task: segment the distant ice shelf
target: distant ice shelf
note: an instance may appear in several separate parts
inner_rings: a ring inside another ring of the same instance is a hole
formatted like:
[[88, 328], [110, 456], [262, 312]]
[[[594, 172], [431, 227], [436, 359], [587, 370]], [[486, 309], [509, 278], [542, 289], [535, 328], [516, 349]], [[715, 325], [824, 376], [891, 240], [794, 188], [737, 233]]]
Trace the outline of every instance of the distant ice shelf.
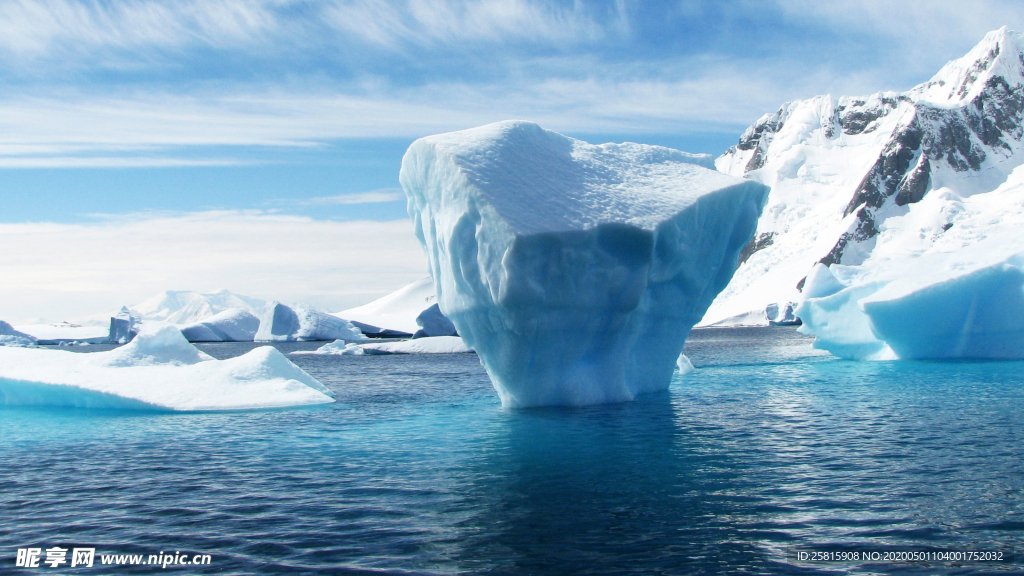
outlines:
[[688, 154], [663, 147], [627, 143], [596, 146], [552, 132], [528, 122], [510, 121], [416, 140], [403, 158], [400, 180], [408, 196], [415, 231], [425, 249], [440, 307], [468, 345], [476, 350], [505, 406], [581, 405], [630, 400], [640, 393], [662, 390], [668, 387], [686, 336], [733, 274], [741, 248], [750, 240], [768, 191], [764, 185], [712, 171], [709, 156]]
[[57, 350], [0, 347], [0, 404], [97, 408], [118, 408], [185, 411], [264, 409], [330, 403], [334, 401], [324, 386], [288, 360], [283, 354], [269, 346], [257, 348], [241, 356], [225, 360], [215, 360], [188, 343], [176, 327], [165, 326], [151, 332], [143, 332], [128, 344], [107, 352], [79, 353]]

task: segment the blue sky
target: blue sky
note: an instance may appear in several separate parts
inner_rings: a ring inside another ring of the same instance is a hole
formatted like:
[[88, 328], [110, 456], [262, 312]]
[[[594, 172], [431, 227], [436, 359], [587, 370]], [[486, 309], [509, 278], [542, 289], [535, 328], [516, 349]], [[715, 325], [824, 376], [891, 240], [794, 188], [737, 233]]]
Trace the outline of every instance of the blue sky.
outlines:
[[[0, 4], [0, 202], [0, 249], [19, 254], [23, 231], [50, 225], [69, 226], [63, 247], [79, 243], [76, 235], [149, 219], [173, 228], [175, 219], [208, 212], [252, 219], [252, 235], [262, 237], [260, 216], [342, 224], [364, 221], [390, 222], [405, 216], [396, 176], [405, 147], [416, 137], [511, 118], [534, 120], [549, 128], [593, 142], [632, 140], [719, 155], [754, 120], [787, 100], [822, 94], [865, 94], [881, 90], [904, 90], [931, 77], [946, 61], [961, 56], [988, 31], [1004, 25], [1020, 30], [1024, 17], [1021, 2], [866, 1], [848, 3], [801, 0], [638, 2], [495, 0], [316, 1], [266, 0], [120, 1], [10, 0]], [[71, 316], [75, 310], [132, 302], [147, 290], [227, 288], [274, 298], [275, 283], [254, 284], [242, 271], [229, 278], [145, 259], [123, 265], [150, 273], [129, 287], [66, 280], [59, 299], [52, 278], [18, 287], [38, 294], [31, 304], [0, 286], [0, 317]], [[423, 272], [396, 268], [376, 283], [310, 290], [282, 289], [281, 296], [336, 307], [392, 289]], [[63, 265], [41, 253], [21, 269], [4, 260], [0, 265], [30, 276]], [[97, 244], [75, 257], [100, 260], [115, 249]], [[371, 250], [353, 256], [339, 247], [341, 260], [376, 259]], [[221, 245], [210, 239], [194, 249], [215, 254]]]

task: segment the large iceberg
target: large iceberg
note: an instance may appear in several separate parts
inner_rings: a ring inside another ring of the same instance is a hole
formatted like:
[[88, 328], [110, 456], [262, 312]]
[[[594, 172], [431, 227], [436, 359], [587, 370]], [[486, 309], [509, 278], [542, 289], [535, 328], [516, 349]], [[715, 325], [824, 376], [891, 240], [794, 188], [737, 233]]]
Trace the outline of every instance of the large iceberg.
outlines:
[[174, 326], [164, 326], [153, 331], [141, 333], [128, 344], [108, 352], [84, 353], [40, 349], [0, 348], [0, 404], [178, 410], [225, 410], [271, 408], [329, 403], [333, 401], [325, 387], [292, 363], [272, 346], [260, 347], [238, 357], [225, 360], [215, 360], [189, 344]]
[[764, 185], [731, 177], [709, 169], [711, 157], [633, 143], [592, 145], [544, 129], [530, 122], [507, 121], [468, 130], [423, 138], [413, 143], [404, 157], [400, 177], [418, 238], [425, 248], [440, 307], [468, 345], [478, 351], [504, 406], [581, 405], [630, 400], [638, 393], [667, 389], [687, 334], [733, 275], [740, 251], [751, 238], [768, 190]]
[[323, 341], [332, 340], [361, 341], [366, 339], [365, 335], [351, 323], [335, 316], [306, 307], [291, 307], [275, 301], [267, 305], [255, 336], [255, 341]]
[[236, 308], [230, 308], [200, 322], [180, 327], [182, 333], [189, 342], [238, 342], [253, 341], [260, 326], [260, 318], [244, 310]]

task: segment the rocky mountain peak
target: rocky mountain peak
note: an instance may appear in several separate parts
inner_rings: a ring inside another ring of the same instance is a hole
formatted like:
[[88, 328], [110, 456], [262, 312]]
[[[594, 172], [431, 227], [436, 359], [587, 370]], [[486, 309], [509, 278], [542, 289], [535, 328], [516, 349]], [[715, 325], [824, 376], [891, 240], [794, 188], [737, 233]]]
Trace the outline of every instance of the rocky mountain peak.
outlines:
[[764, 304], [797, 299], [800, 281], [814, 263], [858, 265], [872, 254], [889, 218], [901, 216], [935, 190], [950, 190], [963, 197], [995, 190], [1024, 159], [1024, 35], [1003, 28], [991, 32], [963, 57], [949, 62], [930, 80], [906, 92], [881, 92], [863, 97], [820, 96], [785, 103], [774, 113], [765, 114], [742, 135], [737, 144], [715, 161], [720, 171], [753, 179], [773, 187], [756, 233], [732, 282], [708, 312], [710, 321], [752, 310], [745, 304], [728, 303], [764, 298]]
[[912, 89], [909, 93], [915, 100], [940, 105], [955, 105], [975, 99], [995, 78], [1001, 78], [1009, 86], [1021, 86], [1024, 81], [1024, 36], [1004, 27], [989, 33], [963, 57], [950, 61], [929, 81]]

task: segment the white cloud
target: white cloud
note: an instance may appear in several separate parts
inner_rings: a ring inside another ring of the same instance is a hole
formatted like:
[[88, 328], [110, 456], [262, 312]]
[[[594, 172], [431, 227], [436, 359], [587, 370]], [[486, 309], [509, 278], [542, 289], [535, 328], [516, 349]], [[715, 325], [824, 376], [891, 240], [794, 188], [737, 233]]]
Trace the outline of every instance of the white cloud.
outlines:
[[0, 154], [0, 168], [125, 168], [178, 167], [192, 166], [199, 167], [228, 166], [239, 166], [253, 163], [248, 161], [228, 159], [198, 159], [167, 157], [129, 157], [109, 156], [105, 157], [89, 156], [51, 156], [29, 157], [22, 155], [6, 157]]
[[65, 55], [95, 56], [95, 51], [104, 49], [133, 50], [159, 48], [179, 48], [197, 45], [223, 47], [249, 43], [260, 39], [277, 27], [276, 18], [269, 3], [244, 0], [220, 0], [213, 2], [194, 0], [170, 3], [147, 0], [132, 2], [86, 2], [70, 0], [10, 0], [0, 5], [0, 48], [22, 58]]
[[0, 286], [0, 319], [16, 323], [39, 317], [55, 320], [73, 319], [139, 302], [166, 289], [187, 289], [205, 291], [226, 288], [234, 292], [269, 299], [309, 303], [335, 310], [363, 303], [425, 275], [425, 260], [409, 221], [373, 222], [336, 222], [250, 211], [214, 211], [182, 214], [145, 214], [120, 216], [85, 225], [42, 223], [0, 224], [0, 268], [5, 276]]
[[393, 202], [405, 199], [405, 194], [400, 188], [384, 188], [366, 192], [341, 194], [333, 196], [321, 197], [316, 197], [302, 202], [303, 204], [322, 205], [334, 204], [341, 205], [367, 204]]

